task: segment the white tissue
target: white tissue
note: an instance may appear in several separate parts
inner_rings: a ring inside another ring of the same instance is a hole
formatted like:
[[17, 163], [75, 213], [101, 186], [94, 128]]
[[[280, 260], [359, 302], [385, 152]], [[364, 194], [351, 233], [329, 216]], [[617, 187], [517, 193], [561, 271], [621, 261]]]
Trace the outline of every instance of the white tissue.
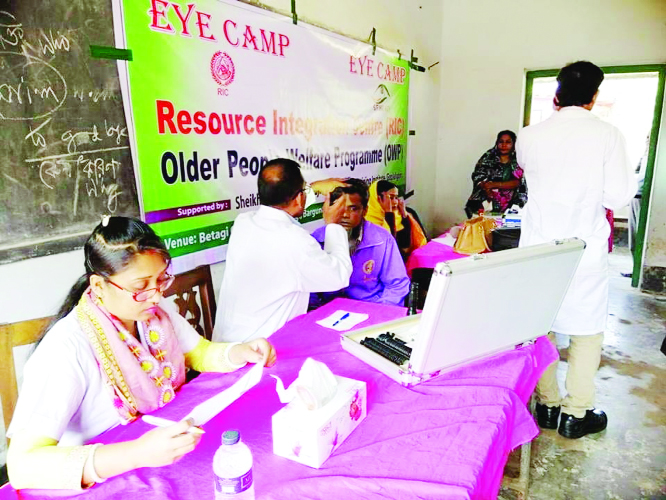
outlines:
[[288, 403], [295, 401], [309, 410], [314, 410], [322, 407], [332, 400], [337, 391], [337, 382], [334, 375], [326, 365], [311, 358], [307, 358], [300, 370], [297, 378], [286, 390], [282, 381], [278, 376], [272, 375], [277, 381], [276, 388], [279, 398], [282, 403]]

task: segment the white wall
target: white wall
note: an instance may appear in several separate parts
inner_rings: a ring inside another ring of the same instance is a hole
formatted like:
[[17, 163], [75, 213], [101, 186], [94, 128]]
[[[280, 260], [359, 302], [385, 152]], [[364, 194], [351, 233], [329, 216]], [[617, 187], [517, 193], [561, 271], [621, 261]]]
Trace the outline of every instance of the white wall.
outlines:
[[[602, 2], [586, 0], [561, 0], [554, 2], [539, 0], [477, 0], [471, 1], [443, 0], [442, 33], [442, 67], [437, 172], [436, 225], [441, 231], [464, 216], [462, 208], [471, 190], [470, 175], [478, 158], [492, 146], [497, 132], [505, 127], [517, 131], [522, 124], [522, 111], [525, 70], [558, 68], [574, 60], [586, 59], [603, 66], [666, 62], [666, 0], [606, 0]], [[655, 192], [661, 193], [660, 228], [653, 225], [652, 240], [659, 238], [663, 245], [656, 253], [666, 260], [666, 210], [666, 151], [660, 155]], [[666, 127], [661, 124], [662, 150], [666, 137]], [[653, 223], [656, 218], [656, 203], [653, 212]]]
[[[296, 7], [299, 20], [360, 40], [367, 41], [373, 28], [377, 29], [376, 38], [377, 45], [389, 51], [399, 51], [408, 59], [413, 48], [419, 65], [430, 66], [440, 59], [442, 28], [441, 23], [443, 2], [439, 0], [336, 0], [297, 0]], [[411, 140], [409, 154], [414, 165], [411, 186], [415, 191], [415, 196], [409, 202], [426, 222], [433, 220], [433, 210], [435, 170], [437, 162], [436, 151], [441, 64], [426, 73], [412, 71], [411, 76], [411, 114], [414, 118], [408, 127], [417, 133]], [[290, 16], [291, 0], [246, 0], [251, 4], [260, 4]]]

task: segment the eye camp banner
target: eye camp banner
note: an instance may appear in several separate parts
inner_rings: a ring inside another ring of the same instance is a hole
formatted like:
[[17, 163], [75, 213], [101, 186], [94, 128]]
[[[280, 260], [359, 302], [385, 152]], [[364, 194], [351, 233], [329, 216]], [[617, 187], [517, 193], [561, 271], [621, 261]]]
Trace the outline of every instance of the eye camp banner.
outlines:
[[[298, 161], [307, 182], [334, 177], [358, 177], [370, 182], [381, 177], [405, 188], [409, 70], [408, 62], [378, 48], [373, 56], [372, 47], [301, 23], [295, 26], [290, 18], [245, 5], [216, 0], [181, 2], [162, 0], [113, 0], [116, 44], [132, 51], [132, 61], [119, 63], [143, 218], [160, 234], [174, 258], [198, 252], [197, 264], [223, 260], [233, 221], [239, 213], [258, 208], [257, 177], [260, 167], [272, 158], [285, 157]], [[306, 208], [301, 223], [321, 219], [322, 198]]]

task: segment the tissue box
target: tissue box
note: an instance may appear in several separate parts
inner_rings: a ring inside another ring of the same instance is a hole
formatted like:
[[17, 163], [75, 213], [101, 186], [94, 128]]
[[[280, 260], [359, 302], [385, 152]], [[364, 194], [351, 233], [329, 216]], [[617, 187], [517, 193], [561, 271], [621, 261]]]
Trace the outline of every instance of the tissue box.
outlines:
[[320, 409], [309, 411], [297, 401], [293, 401], [272, 416], [273, 451], [276, 455], [284, 457], [314, 468], [319, 468], [332, 453], [349, 435], [367, 415], [367, 394], [365, 382], [337, 376], [338, 390], [333, 399]]

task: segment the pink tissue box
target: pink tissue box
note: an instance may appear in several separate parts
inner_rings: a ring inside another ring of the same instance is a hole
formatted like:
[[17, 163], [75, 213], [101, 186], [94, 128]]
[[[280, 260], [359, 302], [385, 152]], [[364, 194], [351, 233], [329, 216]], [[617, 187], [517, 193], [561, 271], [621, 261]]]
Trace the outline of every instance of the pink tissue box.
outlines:
[[336, 376], [339, 388], [333, 399], [320, 409], [309, 411], [297, 402], [291, 402], [272, 416], [273, 452], [278, 455], [314, 468], [320, 468], [330, 455], [349, 435], [367, 415], [367, 397], [366, 382]]

